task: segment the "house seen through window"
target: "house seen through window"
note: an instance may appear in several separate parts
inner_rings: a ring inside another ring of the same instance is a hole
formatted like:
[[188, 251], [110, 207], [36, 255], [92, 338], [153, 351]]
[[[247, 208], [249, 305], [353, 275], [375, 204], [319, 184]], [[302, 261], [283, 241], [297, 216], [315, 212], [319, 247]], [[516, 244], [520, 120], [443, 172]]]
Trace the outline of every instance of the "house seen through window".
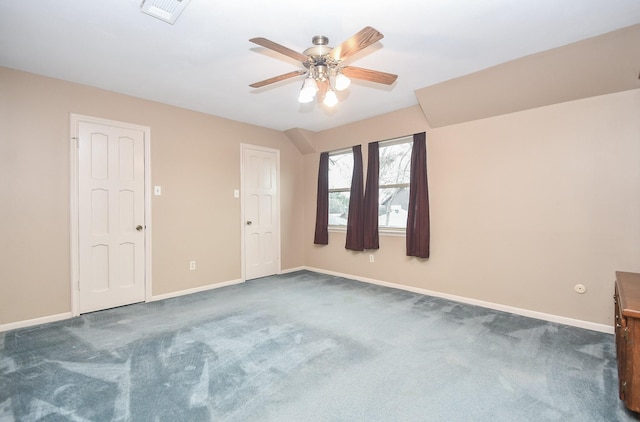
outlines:
[[[379, 143], [379, 173], [378, 222], [380, 229], [405, 230], [408, 210], [410, 179], [410, 170], [412, 146], [412, 137], [405, 137]], [[346, 226], [347, 222], [351, 182], [353, 170], [353, 156], [352, 149], [333, 152], [329, 154], [329, 217], [328, 222], [330, 226]]]

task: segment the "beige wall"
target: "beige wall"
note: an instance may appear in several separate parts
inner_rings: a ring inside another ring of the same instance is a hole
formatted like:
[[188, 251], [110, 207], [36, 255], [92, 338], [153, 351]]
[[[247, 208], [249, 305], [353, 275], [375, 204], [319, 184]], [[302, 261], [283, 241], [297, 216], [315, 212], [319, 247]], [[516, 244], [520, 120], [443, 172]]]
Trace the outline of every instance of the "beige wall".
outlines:
[[[318, 152], [426, 131], [427, 139], [432, 225], [432, 255], [428, 261], [404, 257], [404, 238], [383, 236], [373, 264], [368, 263], [368, 253], [345, 252], [343, 233], [331, 233], [328, 247], [313, 246], [318, 153], [302, 156], [283, 133], [75, 84], [0, 68], [0, 238], [0, 325], [70, 312], [69, 249], [69, 114], [75, 113], [151, 126], [152, 184], [163, 186], [163, 196], [153, 198], [153, 295], [172, 293], [240, 278], [240, 227], [219, 222], [239, 222], [240, 204], [231, 194], [240, 184], [240, 143], [251, 143], [281, 150], [282, 268], [312, 267], [602, 324], [611, 324], [614, 270], [640, 271], [640, 90], [590, 98], [431, 130], [419, 106], [315, 134]], [[572, 289], [577, 282], [587, 286], [587, 293], [579, 296]], [[190, 273], [187, 261], [196, 258], [199, 270]], [[304, 204], [293, 202], [304, 197]]]
[[[539, 312], [611, 326], [614, 270], [640, 271], [640, 89], [545, 107], [431, 130], [418, 107], [409, 108], [392, 114], [323, 132], [318, 139], [318, 151], [325, 151], [426, 130], [432, 230], [430, 260], [404, 257], [404, 238], [383, 236], [373, 264], [368, 262], [368, 252], [356, 253], [344, 250], [344, 234], [331, 232], [328, 246], [312, 246], [318, 161], [319, 153], [305, 156], [306, 185], [305, 262], [307, 266], [368, 278]], [[585, 284], [587, 294], [579, 295], [572, 288], [577, 283]]]
[[[97, 89], [7, 69], [0, 67], [0, 192], [2, 204], [0, 214], [0, 324], [4, 324], [70, 312], [69, 134], [70, 114], [75, 113], [147, 126], [151, 127], [151, 161], [152, 185], [162, 185], [162, 196], [152, 196], [153, 258], [153, 295], [160, 295], [241, 278], [240, 227], [240, 201], [233, 198], [233, 189], [240, 189], [240, 143], [246, 143], [280, 149], [281, 158], [282, 269], [303, 266], [302, 229], [303, 217], [293, 199], [302, 196], [302, 156], [283, 133]], [[187, 262], [192, 259], [197, 260], [197, 271], [189, 271]]]

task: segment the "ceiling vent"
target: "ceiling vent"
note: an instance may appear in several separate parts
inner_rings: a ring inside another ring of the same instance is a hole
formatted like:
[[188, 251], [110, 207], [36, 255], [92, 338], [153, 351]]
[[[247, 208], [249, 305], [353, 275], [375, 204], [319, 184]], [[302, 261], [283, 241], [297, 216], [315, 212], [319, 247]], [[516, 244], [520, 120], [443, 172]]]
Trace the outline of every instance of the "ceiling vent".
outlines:
[[190, 0], [143, 0], [141, 7], [141, 11], [144, 13], [171, 24], [174, 24], [176, 20], [187, 6]]

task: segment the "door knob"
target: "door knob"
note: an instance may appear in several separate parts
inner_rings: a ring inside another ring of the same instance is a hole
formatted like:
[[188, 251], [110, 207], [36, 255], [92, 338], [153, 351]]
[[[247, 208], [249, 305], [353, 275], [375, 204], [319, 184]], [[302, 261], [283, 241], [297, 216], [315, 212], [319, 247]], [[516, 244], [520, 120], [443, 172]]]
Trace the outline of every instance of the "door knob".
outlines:
[[248, 221], [247, 220], [246, 225], [252, 225], [252, 221]]
[[138, 231], [142, 231], [143, 230], [143, 226], [139, 225], [136, 227], [137, 232]]

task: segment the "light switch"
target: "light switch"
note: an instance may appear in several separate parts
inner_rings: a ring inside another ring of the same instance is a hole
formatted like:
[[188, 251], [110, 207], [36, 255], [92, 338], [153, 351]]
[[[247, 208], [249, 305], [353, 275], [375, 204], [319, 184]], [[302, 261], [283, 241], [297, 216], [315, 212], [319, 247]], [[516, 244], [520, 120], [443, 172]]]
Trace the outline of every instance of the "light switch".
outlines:
[[155, 186], [154, 189], [154, 195], [159, 196], [161, 195], [161, 186]]
[[237, 189], [235, 189], [233, 195], [234, 193], [234, 198], [239, 198], [239, 190]]

